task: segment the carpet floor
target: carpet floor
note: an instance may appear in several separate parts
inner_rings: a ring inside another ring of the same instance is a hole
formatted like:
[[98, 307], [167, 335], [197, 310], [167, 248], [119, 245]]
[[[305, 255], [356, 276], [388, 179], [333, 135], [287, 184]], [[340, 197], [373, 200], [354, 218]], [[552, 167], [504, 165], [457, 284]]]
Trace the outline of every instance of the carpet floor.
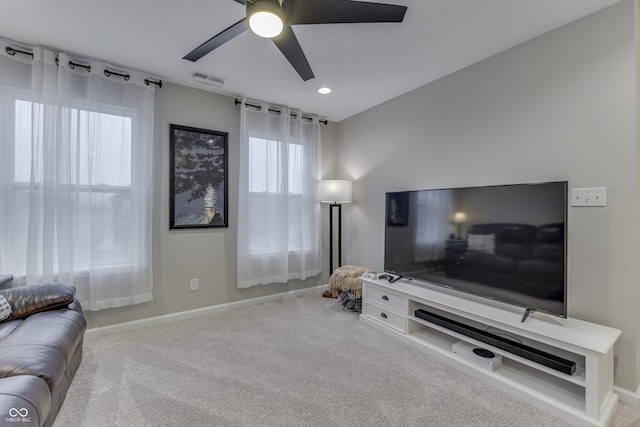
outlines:
[[[334, 300], [312, 294], [257, 305], [251, 308], [101, 336], [89, 336], [85, 339], [84, 358], [54, 426], [231, 426], [459, 426], [560, 427], [568, 424], [496, 388], [467, 375], [388, 335], [361, 322], [356, 314], [342, 311]], [[617, 427], [640, 427], [640, 411], [620, 403], [611, 425]]]

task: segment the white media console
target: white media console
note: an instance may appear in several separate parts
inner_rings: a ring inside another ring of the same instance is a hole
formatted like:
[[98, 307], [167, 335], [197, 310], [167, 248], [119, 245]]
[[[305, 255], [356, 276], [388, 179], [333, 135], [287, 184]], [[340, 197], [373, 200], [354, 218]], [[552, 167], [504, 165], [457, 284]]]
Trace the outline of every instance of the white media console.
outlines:
[[[521, 322], [523, 309], [468, 296], [427, 284], [416, 284], [404, 279], [391, 284], [386, 280], [363, 278], [363, 305], [361, 319], [388, 332], [469, 373], [481, 378], [575, 425], [606, 426], [617, 405], [618, 397], [613, 391], [613, 346], [620, 334], [619, 330], [575, 319], [536, 314]], [[576, 363], [576, 373], [569, 375], [436, 324], [415, 316], [416, 310], [425, 310], [456, 322], [500, 336]], [[481, 364], [453, 353], [452, 346], [461, 341], [489, 350], [502, 357], [502, 364], [494, 370], [488, 369]]]

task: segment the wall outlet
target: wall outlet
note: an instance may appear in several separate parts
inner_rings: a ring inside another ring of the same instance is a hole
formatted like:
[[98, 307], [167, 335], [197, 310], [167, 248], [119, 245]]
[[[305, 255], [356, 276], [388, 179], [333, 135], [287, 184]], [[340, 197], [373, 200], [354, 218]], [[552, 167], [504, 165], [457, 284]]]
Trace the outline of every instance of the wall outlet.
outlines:
[[606, 206], [607, 201], [606, 190], [605, 186], [598, 188], [577, 188], [571, 189], [570, 195], [571, 199], [571, 206], [580, 206], [584, 207], [589, 206]]
[[190, 289], [191, 291], [195, 291], [199, 289], [199, 279], [195, 278], [197, 279], [191, 279], [190, 282]]

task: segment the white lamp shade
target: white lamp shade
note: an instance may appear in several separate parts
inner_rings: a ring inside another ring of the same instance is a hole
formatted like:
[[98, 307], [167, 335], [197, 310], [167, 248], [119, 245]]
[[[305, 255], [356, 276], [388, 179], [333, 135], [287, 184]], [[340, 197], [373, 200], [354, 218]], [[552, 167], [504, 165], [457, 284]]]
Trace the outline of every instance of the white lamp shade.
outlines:
[[333, 203], [337, 204], [352, 203], [352, 182], [348, 180], [321, 180], [319, 187], [319, 200], [323, 203]]
[[466, 214], [462, 212], [458, 212], [454, 214], [454, 218], [453, 219], [454, 223], [464, 223], [466, 220]]

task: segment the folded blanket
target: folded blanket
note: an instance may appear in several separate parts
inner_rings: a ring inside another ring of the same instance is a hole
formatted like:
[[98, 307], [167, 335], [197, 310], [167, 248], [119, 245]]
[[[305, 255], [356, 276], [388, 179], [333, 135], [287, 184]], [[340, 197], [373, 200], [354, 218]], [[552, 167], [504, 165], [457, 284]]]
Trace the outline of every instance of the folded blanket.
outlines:
[[361, 298], [362, 294], [362, 283], [360, 279], [361, 275], [367, 272], [372, 272], [369, 268], [351, 265], [345, 265], [347, 266], [338, 267], [332, 274], [330, 279], [329, 288], [333, 296], [337, 297], [341, 291], [350, 292], [354, 298]]

